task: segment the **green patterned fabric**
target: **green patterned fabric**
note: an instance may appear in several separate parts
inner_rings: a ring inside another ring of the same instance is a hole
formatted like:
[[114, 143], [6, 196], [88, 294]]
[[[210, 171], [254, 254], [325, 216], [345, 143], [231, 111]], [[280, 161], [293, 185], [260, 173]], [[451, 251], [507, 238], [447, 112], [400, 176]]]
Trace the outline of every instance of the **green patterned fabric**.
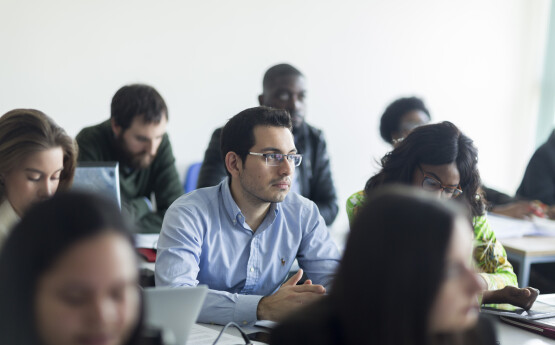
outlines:
[[[508, 260], [505, 250], [501, 243], [496, 240], [496, 236], [489, 223], [485, 215], [473, 218], [474, 234], [474, 258], [476, 267], [479, 273], [487, 283], [489, 290], [496, 290], [508, 285], [518, 287], [517, 279], [512, 266]], [[346, 209], [351, 224], [360, 206], [364, 203], [365, 199], [364, 191], [359, 191], [349, 197], [346, 204]]]

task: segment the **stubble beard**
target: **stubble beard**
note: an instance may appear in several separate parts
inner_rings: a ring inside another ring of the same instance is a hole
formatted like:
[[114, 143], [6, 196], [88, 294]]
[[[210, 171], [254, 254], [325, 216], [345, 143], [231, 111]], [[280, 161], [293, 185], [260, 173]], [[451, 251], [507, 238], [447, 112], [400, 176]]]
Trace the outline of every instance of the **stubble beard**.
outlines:
[[133, 153], [128, 150], [122, 134], [116, 137], [116, 141], [120, 159], [121, 159], [124, 164], [134, 169], [143, 169], [148, 168], [154, 159], [155, 156], [150, 155], [148, 152]]
[[254, 205], [258, 204], [273, 203], [278, 203], [283, 201], [287, 195], [288, 191], [284, 191], [280, 193], [277, 193], [273, 198], [272, 196], [266, 197], [262, 196], [258, 189], [250, 183], [248, 178], [242, 171], [239, 176], [239, 180], [244, 196], [250, 203]]

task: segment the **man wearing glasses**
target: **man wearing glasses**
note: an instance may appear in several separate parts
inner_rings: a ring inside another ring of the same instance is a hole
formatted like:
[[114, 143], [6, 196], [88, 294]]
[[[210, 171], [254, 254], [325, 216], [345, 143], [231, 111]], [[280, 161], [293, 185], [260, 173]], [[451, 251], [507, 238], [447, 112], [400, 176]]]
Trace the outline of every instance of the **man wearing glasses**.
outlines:
[[[249, 324], [262, 319], [277, 321], [297, 307], [321, 297], [325, 292], [340, 259], [340, 255], [326, 228], [324, 220], [313, 202], [295, 193], [289, 193], [296, 168], [304, 161], [294, 145], [291, 118], [287, 111], [264, 107], [256, 107], [241, 112], [228, 121], [222, 131], [221, 150], [228, 177], [216, 186], [199, 189], [178, 199], [167, 211], [159, 240], [155, 274], [157, 286], [193, 286], [204, 284], [211, 288], [198, 320], [202, 322], [222, 324], [232, 321], [242, 324]], [[302, 269], [282, 285], [295, 259]], [[309, 279], [302, 285], [296, 285], [304, 271]]]
[[[315, 202], [327, 225], [333, 224], [338, 212], [337, 197], [331, 173], [330, 160], [328, 155], [326, 142], [322, 131], [310, 125], [305, 121], [306, 111], [306, 97], [305, 78], [299, 70], [288, 64], [278, 64], [267, 70], [263, 78], [263, 93], [257, 97], [260, 105], [287, 110], [292, 117], [295, 146], [304, 157], [304, 162], [297, 169], [292, 186], [293, 190]], [[209, 143], [199, 175], [197, 187], [200, 188], [217, 185], [226, 175], [226, 171], [220, 156], [220, 140], [221, 128], [217, 128], [214, 132]]]

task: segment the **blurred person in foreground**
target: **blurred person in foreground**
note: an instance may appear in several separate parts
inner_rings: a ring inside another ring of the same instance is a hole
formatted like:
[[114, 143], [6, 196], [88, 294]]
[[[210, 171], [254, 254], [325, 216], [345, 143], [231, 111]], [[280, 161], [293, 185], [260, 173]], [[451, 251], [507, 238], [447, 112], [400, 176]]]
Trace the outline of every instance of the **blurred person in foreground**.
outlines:
[[495, 335], [491, 324], [486, 320], [482, 320], [477, 324], [479, 307], [478, 294], [481, 290], [481, 283], [472, 266], [472, 227], [462, 209], [450, 202], [446, 203], [411, 187], [391, 186], [378, 190], [366, 200], [354, 220], [337, 276], [332, 285], [331, 294], [289, 317], [273, 331], [271, 345], [300, 344], [339, 344], [422, 345], [451, 344], [470, 345], [495, 344]]

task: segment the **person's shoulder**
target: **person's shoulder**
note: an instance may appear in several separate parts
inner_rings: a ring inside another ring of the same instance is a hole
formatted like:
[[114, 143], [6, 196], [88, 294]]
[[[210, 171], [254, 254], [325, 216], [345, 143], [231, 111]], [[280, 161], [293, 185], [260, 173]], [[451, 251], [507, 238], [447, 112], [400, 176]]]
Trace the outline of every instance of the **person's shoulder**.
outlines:
[[293, 314], [289, 317], [272, 331], [271, 336], [270, 344], [274, 345], [291, 344], [316, 344], [320, 345], [342, 343], [342, 335], [341, 324], [338, 319], [337, 314], [333, 309], [330, 299], [327, 295], [325, 298], [308, 306]]
[[281, 203], [282, 207], [295, 211], [301, 209], [311, 211], [316, 207], [317, 207], [315, 203], [311, 200], [295, 192], [290, 191], [287, 195], [285, 199]]
[[77, 135], [76, 139], [78, 142], [95, 138], [110, 136], [112, 133], [111, 127], [110, 120], [107, 120], [95, 125], [83, 128]]
[[209, 145], [213, 148], [217, 148], [219, 152], [220, 148], [221, 134], [223, 130], [223, 127], [219, 127], [214, 130], [211, 137]]
[[347, 205], [355, 206], [359, 206], [363, 204], [366, 199], [366, 196], [364, 190], [362, 190], [357, 192], [356, 192], [349, 196], [347, 200]]
[[472, 218], [472, 222], [473, 226], [475, 229], [479, 229], [489, 225], [489, 222], [487, 218], [487, 214], [482, 214], [484, 215], [475, 216]]
[[220, 137], [222, 130], [223, 132], [223, 127], [219, 127], [215, 129], [213, 133], [213, 136], [217, 136], [219, 139], [219, 135]]
[[324, 134], [323, 130], [322, 130], [307, 123], [306, 124], [309, 135], [312, 137], [324, 139]]
[[212, 209], [217, 206], [220, 193], [220, 184], [215, 186], [197, 189], [181, 196], [174, 201], [174, 202], [169, 208], [182, 210], [186, 209], [192, 212], [197, 212], [201, 214], [208, 214], [207, 210]]
[[532, 156], [531, 160], [530, 158], [530, 163], [540, 160], [552, 160], [555, 156], [555, 130], [550, 136], [547, 141], [538, 147]]

